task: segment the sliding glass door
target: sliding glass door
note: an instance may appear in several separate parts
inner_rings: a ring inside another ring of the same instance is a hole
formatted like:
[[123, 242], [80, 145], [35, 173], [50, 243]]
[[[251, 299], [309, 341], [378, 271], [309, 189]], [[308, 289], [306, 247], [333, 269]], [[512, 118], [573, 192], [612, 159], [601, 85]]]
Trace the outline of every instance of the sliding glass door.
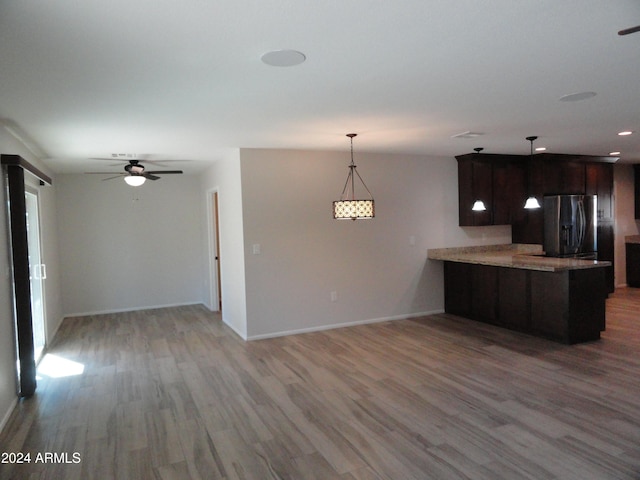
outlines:
[[37, 190], [28, 189], [25, 193], [26, 207], [27, 231], [29, 266], [29, 277], [31, 289], [31, 301], [34, 353], [34, 360], [37, 364], [41, 356], [45, 345], [45, 322], [44, 293], [44, 281], [46, 278], [46, 265], [42, 262], [40, 234], [38, 198]]

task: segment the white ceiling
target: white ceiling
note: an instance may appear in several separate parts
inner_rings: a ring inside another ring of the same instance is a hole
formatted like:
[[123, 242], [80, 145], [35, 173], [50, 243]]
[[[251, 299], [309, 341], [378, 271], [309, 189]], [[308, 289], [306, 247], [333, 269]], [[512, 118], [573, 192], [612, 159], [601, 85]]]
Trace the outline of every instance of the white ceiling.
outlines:
[[[619, 37], [616, 31], [640, 24], [639, 0], [326, 0], [311, 2], [296, 0], [85, 0], [1, 0], [0, 5], [0, 116], [4, 124], [39, 148], [54, 172], [81, 172], [106, 165], [89, 159], [123, 152], [149, 158], [193, 160], [178, 165], [186, 171], [195, 171], [216, 159], [222, 149], [243, 147], [348, 150], [347, 132], [357, 132], [354, 150], [449, 156], [471, 152], [477, 146], [490, 153], [530, 153], [526, 136], [539, 135], [535, 146], [546, 146], [550, 152], [601, 155], [620, 149], [622, 161], [640, 161], [640, 33]], [[295, 67], [268, 67], [259, 58], [267, 51], [291, 48], [305, 53], [307, 62]], [[578, 102], [561, 102], [562, 95], [586, 91], [597, 92], [596, 97]], [[465, 130], [485, 134], [475, 139], [451, 138]], [[634, 136], [618, 137], [620, 130], [635, 130]]]

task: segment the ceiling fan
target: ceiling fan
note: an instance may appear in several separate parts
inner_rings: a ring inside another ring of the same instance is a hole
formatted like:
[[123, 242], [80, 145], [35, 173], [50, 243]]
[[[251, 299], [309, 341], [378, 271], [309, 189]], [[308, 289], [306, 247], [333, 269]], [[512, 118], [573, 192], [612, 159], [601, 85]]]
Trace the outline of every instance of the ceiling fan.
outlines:
[[640, 25], [634, 27], [632, 27], [618, 31], [618, 35], [622, 36], [626, 35], [640, 31]]
[[[182, 174], [183, 170], [165, 170], [147, 171], [140, 161], [131, 159], [133, 160], [127, 160], [127, 163], [124, 167], [124, 172], [113, 175], [113, 172], [84, 172], [88, 174], [111, 175], [113, 176], [103, 179], [104, 180], [110, 180], [116, 178], [123, 177], [126, 183], [132, 186], [141, 186], [147, 179], [155, 181], [161, 178], [159, 175], [172, 174]], [[148, 161], [148, 163], [157, 163], [160, 161]], [[99, 159], [103, 161], [107, 159]]]

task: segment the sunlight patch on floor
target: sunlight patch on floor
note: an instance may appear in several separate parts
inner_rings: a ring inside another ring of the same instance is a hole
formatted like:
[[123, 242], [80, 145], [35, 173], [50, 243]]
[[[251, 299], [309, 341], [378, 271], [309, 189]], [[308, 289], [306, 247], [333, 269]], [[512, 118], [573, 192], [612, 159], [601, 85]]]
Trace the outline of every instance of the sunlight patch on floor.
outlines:
[[50, 354], [46, 354], [42, 359], [39, 364], [37, 371], [39, 375], [46, 376], [52, 378], [57, 378], [80, 375], [84, 372], [84, 365], [80, 363], [55, 355]]

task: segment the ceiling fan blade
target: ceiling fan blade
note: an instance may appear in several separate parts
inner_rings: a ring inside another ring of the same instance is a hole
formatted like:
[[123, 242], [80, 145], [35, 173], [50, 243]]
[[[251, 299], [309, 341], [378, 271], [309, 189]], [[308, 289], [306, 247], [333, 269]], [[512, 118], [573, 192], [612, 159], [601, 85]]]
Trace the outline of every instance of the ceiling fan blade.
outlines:
[[145, 159], [140, 161], [142, 162], [155, 165], [178, 162], [189, 162], [193, 160], [180, 159], [170, 160], [171, 159], [161, 160], [163, 159], [158, 160], [153, 160]]
[[626, 35], [640, 31], [640, 25], [636, 26], [625, 29], [619, 31], [618, 34], [618, 35], [622, 36]]
[[157, 176], [152, 174], [151, 172], [148, 172], [141, 175], [148, 179], [154, 181], [159, 179], [161, 178]]
[[117, 178], [121, 178], [123, 175], [122, 174], [118, 174], [118, 175], [102, 179], [102, 181], [111, 180]]
[[156, 174], [154, 175], [163, 174], [181, 174], [184, 172], [181, 170], [164, 170], [160, 171], [150, 171], [145, 173], [150, 174]]
[[83, 172], [86, 174], [91, 174], [108, 175], [115, 175], [113, 174], [120, 175], [127, 175], [124, 173], [120, 173], [116, 174], [115, 172]]
[[[101, 161], [107, 161], [112, 162], [111, 166], [118, 166], [123, 164], [124, 163], [128, 163], [131, 161], [128, 159], [108, 158], [92, 157], [88, 159], [90, 160]], [[113, 162], [117, 162], [118, 163], [113, 163]]]

